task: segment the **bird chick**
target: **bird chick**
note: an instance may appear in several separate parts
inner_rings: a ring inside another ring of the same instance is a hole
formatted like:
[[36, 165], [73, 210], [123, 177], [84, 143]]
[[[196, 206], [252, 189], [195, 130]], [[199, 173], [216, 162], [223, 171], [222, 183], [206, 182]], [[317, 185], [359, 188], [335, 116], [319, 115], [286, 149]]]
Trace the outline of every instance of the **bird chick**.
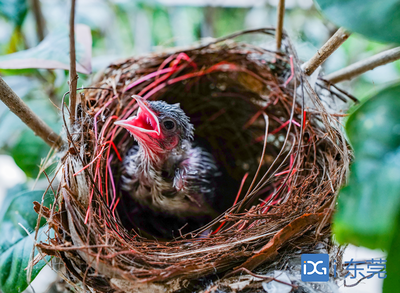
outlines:
[[138, 144], [133, 146], [127, 153], [123, 161], [121, 183], [122, 190], [129, 194], [131, 198], [141, 205], [151, 210], [153, 214], [179, 218], [176, 223], [181, 225], [183, 219], [188, 219], [192, 222], [199, 218], [198, 224], [203, 224], [205, 215], [210, 219], [217, 214], [212, 207], [215, 196], [215, 179], [221, 175], [211, 154], [193, 144], [194, 128], [189, 118], [180, 107], [179, 104], [169, 104], [163, 101], [146, 101], [138, 96], [133, 96], [139, 107], [136, 115], [125, 120], [115, 122], [115, 124], [125, 128], [131, 133]]

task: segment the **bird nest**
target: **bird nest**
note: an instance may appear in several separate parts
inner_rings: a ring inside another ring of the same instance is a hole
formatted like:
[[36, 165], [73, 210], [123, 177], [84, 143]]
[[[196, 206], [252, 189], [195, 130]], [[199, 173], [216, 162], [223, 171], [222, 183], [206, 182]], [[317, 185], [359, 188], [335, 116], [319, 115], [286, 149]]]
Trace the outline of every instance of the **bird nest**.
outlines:
[[[262, 29], [233, 35], [210, 43], [185, 50], [177, 50], [128, 59], [109, 66], [93, 84], [78, 95], [77, 118], [72, 128], [66, 130], [70, 145], [61, 160], [62, 179], [57, 195], [57, 206], [52, 210], [42, 207], [41, 211], [57, 234], [50, 244], [38, 244], [43, 252], [61, 257], [71, 277], [99, 292], [133, 292], [145, 289], [174, 291], [186, 286], [193, 280], [212, 275], [222, 278], [225, 274], [253, 270], [262, 264], [279, 260], [281, 251], [315, 244], [318, 240], [330, 237], [330, 219], [334, 208], [337, 191], [345, 180], [349, 162], [349, 153], [337, 116], [328, 113], [310, 82], [300, 68], [300, 61], [286, 36], [283, 41], [283, 52], [279, 53], [232, 39], [239, 36], [261, 34], [264, 38], [275, 34], [273, 29]], [[119, 188], [120, 166], [133, 142], [128, 133], [113, 123], [118, 120], [129, 118], [137, 108], [133, 94], [149, 100], [162, 100], [172, 104], [178, 102], [195, 127], [195, 137], [205, 142], [217, 163], [232, 179], [232, 183], [220, 186], [222, 191], [218, 196], [220, 215], [206, 225], [191, 231], [184, 228], [175, 231], [173, 239], [161, 239], [126, 222], [121, 206], [128, 207], [133, 204], [121, 197]], [[343, 99], [343, 95], [334, 94], [330, 89], [321, 89], [326, 97]]]

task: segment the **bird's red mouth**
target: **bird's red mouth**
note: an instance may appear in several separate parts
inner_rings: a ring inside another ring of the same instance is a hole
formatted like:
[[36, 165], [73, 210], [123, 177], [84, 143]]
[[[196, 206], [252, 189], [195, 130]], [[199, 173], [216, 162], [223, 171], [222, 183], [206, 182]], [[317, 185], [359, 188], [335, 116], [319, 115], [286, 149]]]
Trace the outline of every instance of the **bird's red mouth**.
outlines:
[[131, 117], [126, 120], [121, 120], [114, 123], [116, 125], [124, 127], [137, 137], [144, 133], [152, 134], [158, 136], [160, 135], [160, 127], [159, 122], [157, 116], [154, 111], [149, 108], [147, 102], [138, 96], [132, 96], [137, 102], [139, 107], [138, 111], [136, 115]]

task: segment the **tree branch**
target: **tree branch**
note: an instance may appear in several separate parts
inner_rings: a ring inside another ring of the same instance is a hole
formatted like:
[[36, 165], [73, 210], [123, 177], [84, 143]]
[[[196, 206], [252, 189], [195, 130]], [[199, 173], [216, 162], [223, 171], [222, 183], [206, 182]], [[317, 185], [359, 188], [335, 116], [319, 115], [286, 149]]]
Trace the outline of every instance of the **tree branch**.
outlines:
[[76, 101], [77, 81], [78, 77], [76, 71], [76, 63], [75, 40], [75, 0], [71, 0], [70, 23], [70, 60], [69, 83], [69, 88], [70, 94], [69, 98], [70, 118], [70, 124], [72, 125], [75, 120], [76, 112]]
[[285, 10], [285, 0], [279, 0], [278, 6], [277, 9], [277, 18], [276, 37], [276, 47], [277, 51], [280, 51], [281, 47], [282, 34], [284, 18]]
[[365, 59], [357, 62], [337, 71], [327, 75], [323, 78], [332, 83], [336, 83], [353, 78], [375, 68], [400, 59], [400, 47], [397, 47], [380, 53]]
[[43, 139], [48, 145], [57, 149], [62, 145], [62, 141], [61, 137], [57, 134], [40, 118], [28, 107], [4, 81], [0, 76], [0, 98], [9, 109], [16, 115], [30, 128], [34, 131], [36, 135]]
[[32, 9], [33, 11], [36, 23], [36, 28], [39, 41], [39, 42], [43, 40], [45, 36], [45, 32], [44, 34], [45, 28], [45, 23], [44, 18], [42, 13], [40, 4], [40, 0], [31, 0]]
[[341, 26], [336, 32], [317, 52], [313, 57], [302, 66], [305, 74], [310, 75], [343, 43], [349, 37], [351, 33], [347, 31]]

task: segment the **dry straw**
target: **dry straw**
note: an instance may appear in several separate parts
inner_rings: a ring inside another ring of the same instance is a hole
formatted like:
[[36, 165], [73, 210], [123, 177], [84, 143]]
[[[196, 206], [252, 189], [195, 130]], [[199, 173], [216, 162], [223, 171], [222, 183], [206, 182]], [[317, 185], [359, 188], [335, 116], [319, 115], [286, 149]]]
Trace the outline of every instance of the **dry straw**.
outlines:
[[[253, 270], [262, 264], [279, 260], [279, 253], [297, 245], [312, 245], [330, 235], [329, 225], [338, 189], [344, 182], [348, 171], [349, 151], [336, 116], [328, 114], [300, 67], [300, 62], [287, 37], [283, 35], [282, 54], [233, 39], [237, 37], [266, 38], [274, 34], [274, 29], [261, 29], [238, 33], [211, 43], [186, 50], [178, 50], [129, 59], [109, 66], [92, 87], [84, 90], [78, 97], [75, 125], [66, 131], [70, 149], [61, 158], [62, 181], [57, 192], [57, 201], [52, 210], [43, 207], [41, 211], [57, 234], [50, 245], [40, 244], [41, 251], [60, 257], [66, 265], [67, 272], [83, 284], [99, 292], [131, 291], [148, 289], [152, 291], [166, 289], [172, 291], [187, 285], [188, 281], [216, 273], [222, 278], [225, 274]], [[179, 103], [196, 127], [195, 136], [207, 140], [217, 160], [239, 184], [234, 194], [227, 193], [224, 197], [231, 207], [206, 226], [168, 241], [156, 240], [148, 235], [124, 228], [117, 210], [120, 203], [118, 179], [120, 163], [133, 141], [126, 132], [114, 125], [115, 120], [128, 118], [136, 109], [134, 94], [150, 100], [164, 100], [170, 103]], [[344, 93], [332, 93], [328, 87], [324, 94], [333, 99], [348, 99]]]

